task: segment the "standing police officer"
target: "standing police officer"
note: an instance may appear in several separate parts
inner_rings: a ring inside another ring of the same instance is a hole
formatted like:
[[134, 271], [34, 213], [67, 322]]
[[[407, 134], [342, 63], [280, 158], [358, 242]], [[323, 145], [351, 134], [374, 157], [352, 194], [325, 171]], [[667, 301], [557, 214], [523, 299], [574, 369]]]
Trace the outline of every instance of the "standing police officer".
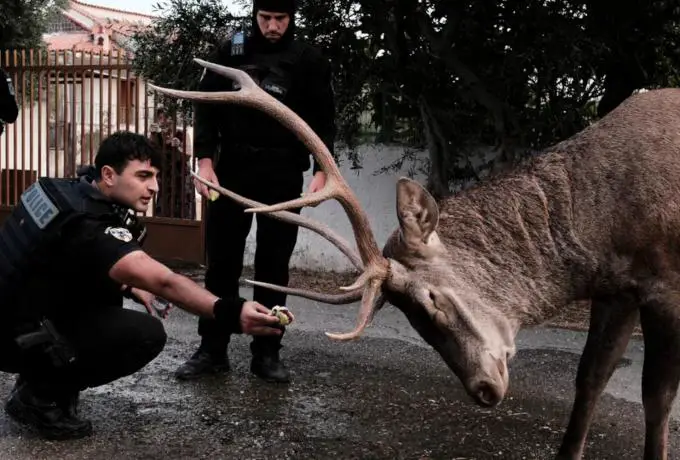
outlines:
[[[123, 295], [132, 298], [152, 312], [157, 295], [194, 314], [214, 319], [217, 331], [224, 333], [280, 334], [278, 320], [264, 306], [238, 298], [220, 298], [151, 258], [140, 247], [146, 231], [136, 218], [135, 212], [145, 212], [158, 189], [157, 177], [161, 162], [159, 153], [146, 137], [135, 133], [116, 132], [101, 142], [93, 168], [79, 179], [41, 178], [28, 189], [0, 230], [0, 371], [20, 374], [4, 408], [10, 418], [49, 439], [79, 438], [91, 434], [92, 423], [77, 416], [78, 393], [85, 388], [99, 386], [135, 372], [159, 355], [167, 341], [162, 322], [153, 316], [123, 307]], [[160, 310], [159, 316], [165, 316], [167, 310]]]
[[[230, 105], [195, 103], [195, 151], [199, 166], [198, 174], [209, 181], [220, 184], [237, 193], [267, 204], [299, 198], [302, 192], [303, 174], [310, 166], [310, 153], [295, 135], [272, 118], [255, 109]], [[241, 32], [222, 44], [208, 61], [244, 70], [267, 92], [281, 101], [303, 118], [333, 152], [335, 111], [329, 63], [318, 50], [295, 39], [294, 0], [255, 0], [252, 18], [252, 34], [246, 38]], [[238, 296], [246, 239], [252, 224], [252, 214], [245, 214], [242, 206], [224, 197], [208, 203], [206, 222], [208, 266], [205, 279], [206, 288], [222, 296]], [[287, 286], [289, 279], [289, 262], [297, 240], [298, 226], [257, 214], [257, 229], [255, 262], [255, 280]], [[229, 369], [227, 351], [230, 337], [223, 335], [212, 320], [200, 318], [198, 328], [202, 343], [191, 358], [176, 370], [177, 379], [186, 379]], [[281, 336], [271, 337], [255, 337], [250, 345], [252, 354], [251, 372], [267, 381], [289, 382], [289, 372], [280, 360]], [[198, 91], [227, 91], [235, 89], [233, 82], [212, 72], [204, 72]], [[255, 286], [253, 299], [270, 308], [285, 304], [287, 295]], [[323, 189], [326, 178], [319, 165], [314, 161], [314, 175], [309, 192]], [[196, 182], [197, 190], [209, 200], [210, 192], [204, 185]]]
[[0, 135], [2, 135], [4, 131], [4, 127], [5, 123], [14, 123], [18, 116], [18, 106], [16, 100], [14, 88], [10, 77], [4, 70], [0, 68]]

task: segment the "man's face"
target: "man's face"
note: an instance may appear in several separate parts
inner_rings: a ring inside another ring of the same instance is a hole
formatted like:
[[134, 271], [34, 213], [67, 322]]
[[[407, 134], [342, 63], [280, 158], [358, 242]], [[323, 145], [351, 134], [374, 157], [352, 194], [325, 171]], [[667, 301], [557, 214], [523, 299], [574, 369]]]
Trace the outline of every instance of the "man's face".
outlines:
[[259, 9], [256, 15], [258, 25], [261, 32], [264, 37], [273, 43], [277, 42], [285, 33], [289, 25], [290, 17], [288, 13], [272, 12]]
[[102, 181], [104, 186], [102, 191], [115, 201], [131, 208], [138, 212], [146, 212], [148, 208], [159, 188], [157, 179], [158, 169], [152, 166], [149, 160], [142, 162], [138, 160], [131, 160], [119, 176], [113, 168], [107, 167], [102, 168]]

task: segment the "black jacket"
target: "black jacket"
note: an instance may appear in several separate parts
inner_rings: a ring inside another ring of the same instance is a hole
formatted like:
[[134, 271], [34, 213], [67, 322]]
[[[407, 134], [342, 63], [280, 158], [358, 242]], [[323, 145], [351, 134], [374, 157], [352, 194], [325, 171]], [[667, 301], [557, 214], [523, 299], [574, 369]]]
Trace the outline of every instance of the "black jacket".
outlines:
[[[197, 158], [212, 158], [217, 161], [216, 172], [227, 171], [261, 170], [266, 167], [270, 170], [303, 171], [309, 169], [311, 153], [295, 134], [272, 117], [258, 110], [232, 104], [195, 103], [194, 151]], [[335, 134], [335, 111], [330, 64], [316, 48], [296, 40], [291, 41], [283, 50], [264, 51], [246, 40], [245, 53], [234, 56], [231, 52], [231, 40], [226, 40], [207, 60], [211, 62], [248, 71], [247, 66], [255, 64], [273, 64], [290, 76], [290, 86], [282, 101], [308, 123], [332, 153]], [[199, 91], [233, 91], [233, 81], [206, 69], [199, 85]], [[314, 160], [314, 172], [321, 169]]]
[[0, 121], [7, 123], [11, 123], [15, 122], [18, 116], [18, 106], [16, 101], [14, 89], [9, 75], [2, 69], [0, 69]]

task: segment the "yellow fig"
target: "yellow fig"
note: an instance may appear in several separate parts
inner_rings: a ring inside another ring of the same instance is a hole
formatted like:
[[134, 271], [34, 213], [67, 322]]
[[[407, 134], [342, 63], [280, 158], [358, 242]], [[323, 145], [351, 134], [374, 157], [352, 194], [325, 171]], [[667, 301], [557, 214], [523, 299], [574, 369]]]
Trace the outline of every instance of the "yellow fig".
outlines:
[[283, 312], [278, 312], [277, 314], [280, 324], [284, 325], [284, 326], [289, 324], [289, 319], [287, 315]]
[[279, 319], [279, 323], [284, 326], [290, 324], [291, 320], [290, 316], [287, 314], [288, 310], [286, 307], [276, 306], [271, 309], [271, 314], [275, 316]]

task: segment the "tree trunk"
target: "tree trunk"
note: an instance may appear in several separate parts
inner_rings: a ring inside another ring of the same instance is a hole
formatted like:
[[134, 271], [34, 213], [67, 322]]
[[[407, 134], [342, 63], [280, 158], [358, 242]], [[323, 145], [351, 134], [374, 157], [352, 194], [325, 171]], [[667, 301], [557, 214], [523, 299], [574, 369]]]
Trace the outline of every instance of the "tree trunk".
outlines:
[[446, 139], [443, 137], [437, 121], [433, 115], [425, 98], [421, 96], [419, 102], [419, 106], [423, 122], [430, 160], [430, 171], [428, 178], [427, 189], [437, 201], [451, 194], [448, 185], [448, 171], [447, 164], [448, 152]]

